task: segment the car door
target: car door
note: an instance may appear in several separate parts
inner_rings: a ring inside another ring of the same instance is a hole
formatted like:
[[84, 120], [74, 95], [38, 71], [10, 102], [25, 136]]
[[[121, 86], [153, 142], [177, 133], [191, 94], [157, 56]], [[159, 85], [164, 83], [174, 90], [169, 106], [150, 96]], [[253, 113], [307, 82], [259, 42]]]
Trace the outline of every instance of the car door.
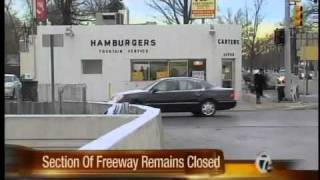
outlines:
[[179, 81], [180, 94], [181, 100], [181, 106], [184, 110], [185, 111], [192, 111], [196, 109], [198, 104], [200, 103], [201, 95], [203, 94], [203, 90], [204, 90], [202, 86], [199, 82], [189, 79], [185, 79], [187, 80], [183, 80]]
[[145, 100], [145, 104], [150, 106], [159, 108], [164, 112], [171, 112], [175, 111], [175, 107], [177, 102], [178, 88], [178, 84], [176, 80], [168, 79], [169, 80], [165, 80], [161, 81], [157, 84], [151, 88], [150, 92], [146, 95]]

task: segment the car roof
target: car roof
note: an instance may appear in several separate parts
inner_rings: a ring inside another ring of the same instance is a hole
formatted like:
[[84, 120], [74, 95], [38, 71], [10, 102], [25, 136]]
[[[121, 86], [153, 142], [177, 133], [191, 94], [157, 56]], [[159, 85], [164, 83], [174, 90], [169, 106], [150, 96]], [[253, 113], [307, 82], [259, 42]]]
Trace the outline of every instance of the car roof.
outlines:
[[199, 80], [197, 81], [201, 80], [202, 80], [202, 79], [191, 77], [169, 77], [167, 78], [161, 78], [158, 80], [171, 80], [169, 79], [174, 80], [180, 80], [184, 79], [193, 80]]

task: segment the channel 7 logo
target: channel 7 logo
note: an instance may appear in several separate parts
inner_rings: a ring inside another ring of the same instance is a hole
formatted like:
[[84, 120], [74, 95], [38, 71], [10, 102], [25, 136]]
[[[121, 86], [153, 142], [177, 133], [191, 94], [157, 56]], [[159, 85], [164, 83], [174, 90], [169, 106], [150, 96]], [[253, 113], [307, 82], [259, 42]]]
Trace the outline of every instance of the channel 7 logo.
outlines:
[[265, 153], [260, 153], [257, 158], [255, 162], [256, 168], [262, 173], [266, 173], [271, 172], [272, 168], [272, 162], [270, 156]]

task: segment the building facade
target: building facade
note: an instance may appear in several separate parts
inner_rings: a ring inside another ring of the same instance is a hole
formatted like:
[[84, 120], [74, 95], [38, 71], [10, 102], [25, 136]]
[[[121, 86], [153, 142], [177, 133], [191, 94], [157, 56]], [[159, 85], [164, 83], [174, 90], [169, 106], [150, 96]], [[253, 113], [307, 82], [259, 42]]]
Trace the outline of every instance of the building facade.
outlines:
[[[48, 40], [50, 34], [54, 34], [54, 73], [55, 83], [60, 84], [86, 84], [87, 88], [87, 99], [90, 101], [105, 101], [109, 99], [117, 92], [143, 87], [157, 79], [165, 77], [172, 77], [185, 76], [201, 78], [219, 86], [234, 88], [239, 99], [241, 95], [241, 27], [236, 25], [174, 25], [170, 26], [148, 25], [102, 25], [98, 26], [38, 26], [36, 42], [31, 45], [36, 47], [36, 51], [29, 52], [35, 54], [35, 61], [28, 58], [22, 61], [28, 60], [33, 65], [28, 72], [28, 68], [22, 67], [24, 73], [32, 74], [39, 84], [51, 84], [51, 51]], [[73, 32], [71, 37], [65, 33], [67, 28]]]

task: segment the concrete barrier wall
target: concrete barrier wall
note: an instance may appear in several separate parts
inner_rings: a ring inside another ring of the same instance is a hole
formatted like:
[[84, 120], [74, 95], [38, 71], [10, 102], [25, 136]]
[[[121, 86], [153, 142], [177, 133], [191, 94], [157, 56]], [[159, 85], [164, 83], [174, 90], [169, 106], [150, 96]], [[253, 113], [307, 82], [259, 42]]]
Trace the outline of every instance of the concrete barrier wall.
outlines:
[[[88, 112], [93, 114], [81, 114], [57, 115], [53, 114], [39, 115], [29, 115], [25, 114], [21, 115], [5, 115], [5, 143], [25, 146], [38, 149], [81, 149], [85, 150], [120, 149], [161, 149], [162, 141], [162, 124], [160, 110], [144, 106], [130, 105], [129, 110], [130, 114], [108, 115], [101, 115], [107, 108], [110, 104], [102, 103], [90, 103], [86, 103]], [[79, 108], [75, 103], [68, 103], [69, 107]], [[26, 112], [31, 109], [25, 108], [24, 111]], [[34, 106], [38, 103], [30, 103]]]
[[77, 149], [82, 146], [115, 129], [122, 125], [127, 123], [138, 117], [138, 115], [117, 115], [113, 116], [99, 115], [5, 115], [5, 144], [13, 144], [25, 146], [38, 149]]
[[119, 149], [161, 149], [163, 144], [162, 123], [161, 115], [159, 109], [149, 107], [145, 106], [137, 106], [138, 108], [146, 110], [145, 112], [135, 119], [121, 126], [93, 141], [87, 144], [80, 148], [80, 150], [96, 150]]
[[[160, 115], [156, 116], [153, 120], [149, 121], [141, 127], [138, 128], [133, 132], [117, 143], [110, 148], [110, 149], [114, 150], [129, 149], [162, 149], [163, 141], [162, 126], [162, 122], [161, 117]], [[136, 143], [136, 142], [140, 142], [141, 143]]]
[[[5, 102], [5, 114], [104, 114], [111, 105], [104, 102], [72, 102], [54, 103], [54, 105], [50, 102], [35, 102], [21, 101], [19, 102]], [[130, 106], [130, 109], [129, 114], [141, 114], [145, 111], [143, 109], [135, 107], [136, 106]]]
[[[87, 86], [84, 84], [55, 84], [55, 100], [58, 101], [58, 93], [63, 87], [63, 99], [69, 101], [82, 101], [83, 95], [83, 88]], [[51, 102], [51, 84], [38, 84], [38, 101], [41, 102]]]

